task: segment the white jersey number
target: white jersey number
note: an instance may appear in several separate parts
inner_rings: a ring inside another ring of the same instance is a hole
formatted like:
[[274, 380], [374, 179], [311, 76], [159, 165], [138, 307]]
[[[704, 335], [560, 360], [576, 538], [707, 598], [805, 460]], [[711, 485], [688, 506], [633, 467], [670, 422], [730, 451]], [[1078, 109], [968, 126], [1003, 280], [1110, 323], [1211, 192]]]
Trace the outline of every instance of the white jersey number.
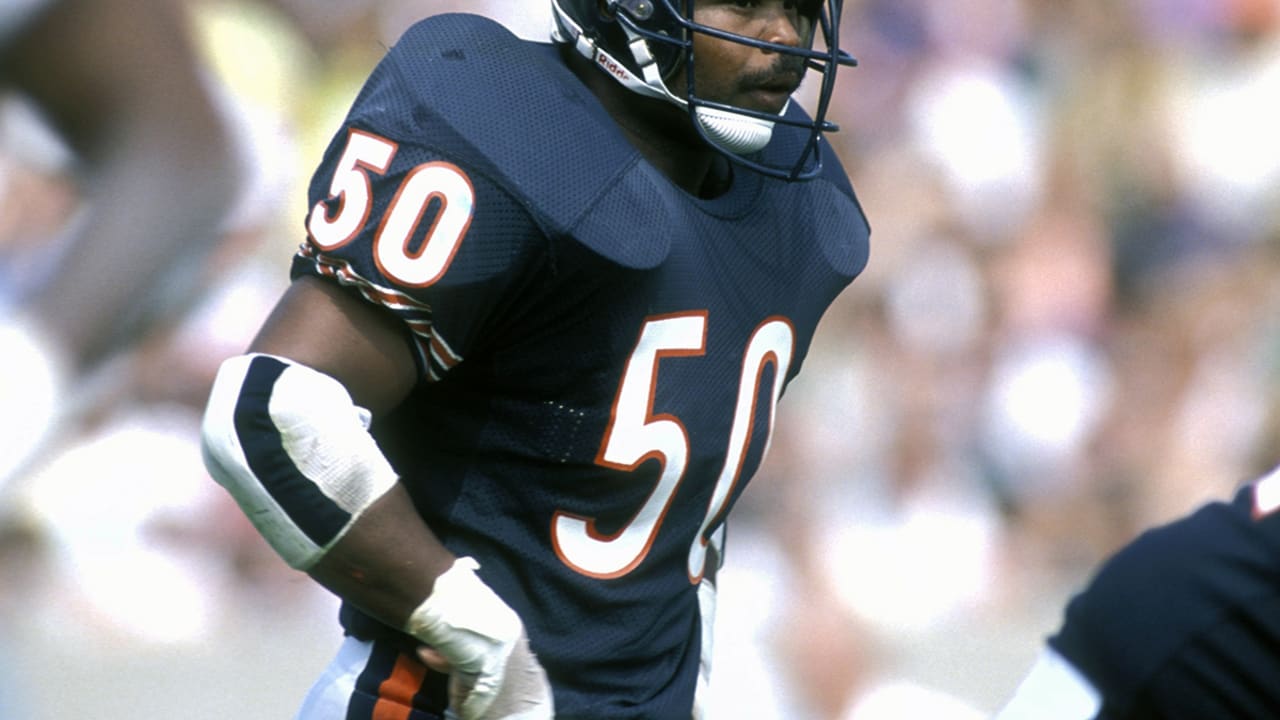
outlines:
[[[402, 286], [425, 287], [439, 280], [453, 259], [474, 215], [475, 191], [467, 175], [455, 165], [444, 162], [428, 162], [415, 167], [406, 174], [380, 221], [373, 243], [373, 256], [382, 274]], [[366, 132], [351, 130], [330, 184], [330, 196], [338, 202], [332, 217], [326, 202], [317, 203], [309, 214], [307, 228], [313, 243], [323, 251], [332, 251], [355, 239], [369, 222], [373, 206], [373, 195], [370, 174], [383, 175], [388, 171], [398, 149], [394, 142]], [[425, 231], [418, 231], [423, 219], [434, 207], [433, 222]]]
[[[697, 313], [660, 317], [647, 321], [626, 365], [615, 400], [611, 421], [606, 431], [596, 463], [614, 469], [633, 470], [648, 459], [657, 459], [663, 468], [655, 487], [634, 517], [619, 531], [608, 537], [596, 530], [595, 519], [557, 511], [552, 528], [553, 542], [562, 561], [576, 571], [593, 577], [614, 578], [627, 574], [643, 561], [654, 541], [684, 475], [689, 457], [688, 433], [678, 417], [654, 413], [653, 403], [660, 361], [668, 357], [704, 355], [707, 314]], [[770, 431], [777, 402], [792, 356], [795, 332], [786, 320], [774, 317], [757, 328], [746, 347], [725, 460], [700, 528], [690, 547], [687, 569], [690, 581], [696, 584], [704, 572], [707, 530], [720, 521], [740, 475], [757, 409], [761, 375], [768, 364], [776, 367], [768, 414]]]

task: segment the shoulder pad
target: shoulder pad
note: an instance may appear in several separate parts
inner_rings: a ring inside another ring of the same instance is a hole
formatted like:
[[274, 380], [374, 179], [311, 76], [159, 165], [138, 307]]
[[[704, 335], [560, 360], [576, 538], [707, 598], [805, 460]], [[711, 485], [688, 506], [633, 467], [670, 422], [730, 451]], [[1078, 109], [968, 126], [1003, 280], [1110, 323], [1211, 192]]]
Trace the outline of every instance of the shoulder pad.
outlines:
[[[596, 251], [626, 265], [655, 266], [666, 254], [658, 238], [663, 237], [663, 184], [654, 181], [636, 150], [626, 142], [596, 99], [560, 61], [554, 46], [522, 40], [491, 19], [465, 14], [444, 14], [422, 20], [406, 32], [383, 62], [399, 76], [399, 89], [414, 93], [413, 129], [424, 137], [451, 138], [462, 147], [445, 147], [448, 153], [465, 152], [523, 201], [537, 222], [551, 235], [576, 235]], [[656, 210], [648, 213], [612, 213], [596, 211], [602, 196], [615, 195]]]
[[[771, 179], [773, 195], [779, 196], [775, 206], [780, 213], [789, 213], [810, 223], [809, 234], [818, 239], [824, 256], [838, 275], [852, 279], [862, 272], [869, 259], [870, 224], [837, 154], [824, 137], [819, 144], [823, 168], [817, 177], [807, 181], [793, 182]], [[764, 151], [763, 162], [775, 165], [798, 156], [803, 142], [807, 141], [808, 133], [798, 128], [779, 125], [775, 132], [774, 139]], [[806, 117], [805, 112], [793, 103], [787, 113], [789, 117]]]

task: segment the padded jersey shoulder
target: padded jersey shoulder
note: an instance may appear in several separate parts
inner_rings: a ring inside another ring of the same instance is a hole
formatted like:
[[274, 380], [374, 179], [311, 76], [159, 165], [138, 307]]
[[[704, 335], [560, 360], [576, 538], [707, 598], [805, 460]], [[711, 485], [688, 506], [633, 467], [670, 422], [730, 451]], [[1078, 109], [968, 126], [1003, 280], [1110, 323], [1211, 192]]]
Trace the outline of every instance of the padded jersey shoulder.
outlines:
[[[801, 183], [788, 183], [786, 191], [792, 195], [780, 201], [783, 206], [798, 210], [797, 216], [811, 224], [811, 235], [817, 238], [822, 254], [832, 269], [840, 276], [851, 279], [857, 277], [869, 262], [871, 225], [841, 162], [827, 140], [823, 137], [818, 148], [824, 159], [823, 173], [813, 180]], [[787, 142], [787, 133], [795, 129], [783, 129], [783, 136], [766, 151]]]
[[[423, 19], [406, 31], [374, 74], [357, 104], [384, 113], [398, 107], [404, 133], [444, 146], [446, 152], [487, 171], [523, 202], [543, 231], [554, 236], [570, 236], [617, 263], [639, 269], [652, 268], [667, 258], [674, 228], [691, 214], [706, 210], [703, 203], [678, 190], [638, 153], [591, 93], [564, 64], [556, 46], [522, 40], [494, 20], [469, 14], [443, 14]], [[817, 220], [812, 228], [795, 228], [813, 233], [836, 272], [853, 278], [867, 262], [868, 224], [834, 151], [823, 141], [826, 172], [812, 182], [763, 181], [771, 186], [753, 207], [754, 213], [779, 213], [787, 217]], [[780, 125], [766, 154], [790, 154], [807, 133]], [[804, 118], [804, 111], [792, 104], [791, 115]]]
[[[489, 174], [519, 198], [541, 228], [551, 236], [575, 235], [603, 195], [621, 191], [632, 197], [636, 206], [660, 207], [665, 201], [660, 183], [637, 167], [645, 165], [593, 96], [564, 65], [555, 46], [520, 39], [503, 26], [487, 18], [466, 14], [447, 14], [428, 17], [407, 30], [372, 75], [357, 101], [352, 121], [358, 123], [361, 113], [397, 114], [400, 133], [440, 147], [443, 154]], [[625, 216], [591, 217], [593, 249], [615, 261], [632, 267], [653, 267], [665, 257], [663, 213], [642, 213]]]
[[[551, 237], [571, 237], [615, 263], [638, 269], [657, 267], [668, 255], [672, 239], [690, 216], [706, 212], [708, 205], [679, 191], [637, 153], [596, 99], [563, 62], [555, 46], [520, 39], [497, 22], [467, 13], [430, 16], [408, 29], [373, 74], [357, 101], [352, 121], [359, 124], [362, 112], [395, 116], [400, 135], [436, 145], [442, 154], [494, 178], [519, 199], [536, 223]], [[866, 264], [869, 225], [831, 145], [822, 140], [826, 171], [814, 181], [794, 183], [750, 178], [744, 185], [769, 184], [769, 192], [753, 194], [760, 200], [721, 227], [769, 214], [790, 219], [790, 230], [815, 238], [831, 268], [844, 277], [854, 278]], [[780, 125], [765, 156], [792, 153], [807, 132]], [[804, 111], [793, 104], [790, 114], [804, 118]]]

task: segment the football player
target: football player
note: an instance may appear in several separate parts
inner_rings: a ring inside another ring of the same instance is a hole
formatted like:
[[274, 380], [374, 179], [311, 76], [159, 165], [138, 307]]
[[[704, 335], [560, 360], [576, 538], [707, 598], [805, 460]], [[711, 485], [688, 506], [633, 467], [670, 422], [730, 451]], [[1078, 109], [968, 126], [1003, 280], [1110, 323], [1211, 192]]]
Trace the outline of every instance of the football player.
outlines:
[[[300, 718], [690, 718], [707, 675], [715, 576], [726, 517], [765, 453], [778, 397], [799, 370], [820, 316], [867, 262], [869, 228], [848, 180], [824, 136], [836, 69], [854, 60], [838, 48], [841, 0], [553, 0], [554, 43], [526, 42], [487, 18], [464, 14], [430, 16], [407, 31], [368, 78], [314, 174], [304, 242], [291, 267], [295, 279], [247, 352], [223, 364], [206, 409], [202, 439], [207, 466], [283, 558], [343, 598], [344, 645], [303, 702]], [[807, 72], [818, 93], [812, 116], [790, 99]]]
[[0, 4], [0, 92], [16, 92], [29, 99], [75, 155], [73, 171], [83, 210], [67, 222], [63, 237], [42, 239], [40, 270], [16, 283], [0, 282], [0, 409], [0, 436], [5, 437], [5, 452], [0, 454], [0, 484], [29, 460], [56, 422], [74, 380], [132, 342], [186, 299], [218, 232], [234, 190], [235, 171], [228, 137], [201, 76], [200, 64], [188, 38], [184, 9], [173, 0], [7, 0]]
[[1147, 531], [1106, 561], [1085, 589], [1068, 603], [1064, 621], [997, 720], [1259, 720], [1280, 715], [1280, 469], [1240, 490], [1231, 502], [1213, 502], [1167, 525]]

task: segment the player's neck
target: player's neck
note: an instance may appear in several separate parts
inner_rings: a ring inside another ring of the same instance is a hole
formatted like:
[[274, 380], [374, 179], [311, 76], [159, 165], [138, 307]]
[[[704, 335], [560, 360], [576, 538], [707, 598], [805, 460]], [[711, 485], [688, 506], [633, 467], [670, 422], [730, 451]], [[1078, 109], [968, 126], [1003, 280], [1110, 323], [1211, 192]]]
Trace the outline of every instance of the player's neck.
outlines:
[[698, 136], [687, 113], [671, 104], [641, 96], [621, 86], [571, 50], [563, 54], [571, 68], [598, 99], [626, 137], [645, 159], [676, 185], [692, 195], [705, 198], [715, 197], [728, 189], [732, 180], [732, 165]]

